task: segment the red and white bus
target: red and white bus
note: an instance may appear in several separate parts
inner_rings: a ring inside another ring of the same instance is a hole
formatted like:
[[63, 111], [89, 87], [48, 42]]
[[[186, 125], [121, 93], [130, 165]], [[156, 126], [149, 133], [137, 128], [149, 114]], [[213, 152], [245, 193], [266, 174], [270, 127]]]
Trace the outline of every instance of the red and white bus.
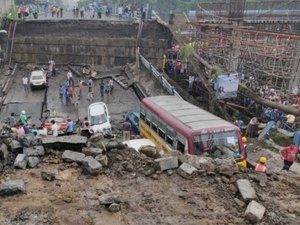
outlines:
[[239, 128], [231, 123], [212, 114], [190, 103], [175, 96], [157, 96], [145, 98], [141, 101], [140, 119], [139, 126], [141, 136], [152, 140], [158, 148], [162, 149], [166, 152], [170, 152], [172, 150], [177, 150], [183, 153], [186, 153], [194, 155], [209, 155], [224, 158], [228, 156], [232, 156], [239, 160], [246, 159], [246, 154], [244, 146], [241, 139], [241, 132]]

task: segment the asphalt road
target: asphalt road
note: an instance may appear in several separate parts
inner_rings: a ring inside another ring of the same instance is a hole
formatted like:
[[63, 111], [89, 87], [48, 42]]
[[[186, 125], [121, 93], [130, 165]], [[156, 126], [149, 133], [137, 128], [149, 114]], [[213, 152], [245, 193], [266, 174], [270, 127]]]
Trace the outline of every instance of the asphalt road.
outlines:
[[32, 118], [31, 122], [35, 124], [39, 124], [40, 122], [42, 106], [44, 100], [45, 94], [45, 90], [41, 90], [29, 91], [29, 93], [25, 92], [22, 82], [22, 76], [30, 74], [30, 69], [21, 68], [17, 69], [15, 75], [14, 80], [10, 89], [5, 99], [4, 104], [1, 110], [0, 116], [2, 121], [5, 119], [13, 112], [16, 114], [20, 114], [21, 110], [25, 110], [27, 115], [30, 115]]

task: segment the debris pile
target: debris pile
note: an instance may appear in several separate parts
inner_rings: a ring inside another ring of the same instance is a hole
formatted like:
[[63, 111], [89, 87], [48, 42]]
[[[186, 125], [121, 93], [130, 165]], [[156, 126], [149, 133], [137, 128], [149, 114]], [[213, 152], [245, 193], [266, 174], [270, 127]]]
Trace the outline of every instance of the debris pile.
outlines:
[[[145, 147], [138, 152], [134, 149], [128, 148], [118, 141], [105, 139], [102, 134], [95, 134], [88, 139], [74, 135], [75, 144], [71, 143], [69, 138], [48, 138], [39, 141], [31, 137], [22, 142], [10, 138], [9, 148], [3, 141], [0, 151], [2, 169], [13, 172], [2, 174], [0, 184], [0, 196], [6, 196], [28, 192], [26, 177], [17, 180], [18, 171], [34, 171], [28, 174], [38, 174], [40, 182], [46, 182], [50, 188], [53, 184], [55, 196], [66, 186], [72, 186], [72, 188], [83, 187], [82, 191], [76, 188], [77, 198], [65, 196], [61, 197], [64, 203], [71, 204], [76, 201], [86, 202], [79, 196], [84, 195], [88, 202], [85, 210], [92, 210], [98, 213], [105, 211], [114, 215], [121, 211], [124, 215], [131, 214], [133, 222], [127, 224], [151, 224], [152, 219], [156, 224], [181, 224], [185, 222], [191, 224], [214, 221], [210, 224], [253, 224], [261, 222], [265, 224], [293, 224], [294, 216], [299, 210], [282, 209], [278, 201], [283, 196], [277, 188], [282, 179], [280, 175], [274, 173], [269, 175], [238, 167], [233, 159], [216, 159], [186, 155], [176, 152], [169, 155], [163, 155], [156, 149], [152, 147]], [[168, 223], [161, 222], [177, 207], [182, 211]], [[112, 186], [97, 188], [98, 183], [104, 183], [104, 180], [109, 180]], [[69, 177], [77, 176], [75, 183], [63, 184], [69, 180]], [[87, 183], [95, 180], [94, 186]], [[73, 175], [68, 174], [71, 167]], [[287, 183], [284, 187], [289, 187], [291, 183]], [[52, 170], [54, 166], [59, 172]], [[153, 219], [153, 213], [158, 215]], [[13, 154], [14, 161], [10, 159]], [[48, 219], [54, 217], [50, 214]], [[289, 217], [285, 216], [288, 211]], [[279, 195], [278, 199], [273, 197]], [[296, 186], [300, 186], [299, 181]]]

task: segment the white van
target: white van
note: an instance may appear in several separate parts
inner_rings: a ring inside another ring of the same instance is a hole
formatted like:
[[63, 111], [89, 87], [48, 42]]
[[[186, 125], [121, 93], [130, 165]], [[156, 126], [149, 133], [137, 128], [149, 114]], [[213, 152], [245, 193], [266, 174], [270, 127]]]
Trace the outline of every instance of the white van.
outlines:
[[110, 118], [106, 104], [103, 102], [95, 102], [97, 103], [90, 104], [88, 108], [88, 119], [90, 122], [91, 128], [94, 132], [95, 133], [100, 132], [107, 133], [111, 133], [111, 129]]

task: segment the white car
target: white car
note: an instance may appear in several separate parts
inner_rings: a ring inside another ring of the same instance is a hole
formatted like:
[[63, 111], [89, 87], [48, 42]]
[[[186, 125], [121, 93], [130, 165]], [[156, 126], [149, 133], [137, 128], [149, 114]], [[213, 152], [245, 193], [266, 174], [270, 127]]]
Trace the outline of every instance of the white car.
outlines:
[[130, 148], [132, 148], [139, 152], [139, 149], [144, 146], [150, 146], [155, 147], [155, 145], [151, 140], [147, 139], [136, 139], [132, 140], [124, 141], [122, 143], [126, 146]]
[[31, 89], [38, 88], [46, 88], [47, 86], [47, 79], [46, 74], [44, 70], [34, 70], [36, 71], [32, 71], [30, 77], [29, 81]]
[[101, 132], [110, 134], [111, 132], [110, 115], [109, 117], [108, 109], [105, 103], [103, 102], [97, 102], [90, 105], [89, 104], [88, 111], [88, 120], [90, 121], [91, 129], [92, 129], [94, 133]]

